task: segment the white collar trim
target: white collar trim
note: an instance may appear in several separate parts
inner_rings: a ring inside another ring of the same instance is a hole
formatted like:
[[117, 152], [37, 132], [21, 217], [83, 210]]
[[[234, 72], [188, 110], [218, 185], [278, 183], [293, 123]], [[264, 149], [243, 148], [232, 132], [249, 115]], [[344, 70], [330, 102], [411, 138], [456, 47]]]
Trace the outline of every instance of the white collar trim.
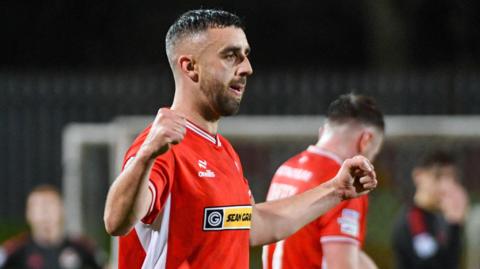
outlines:
[[343, 159], [341, 158], [336, 154], [332, 152], [321, 148], [315, 145], [310, 145], [307, 149], [307, 151], [323, 156], [327, 157], [335, 161], [340, 165], [343, 163]]
[[188, 121], [187, 122], [186, 127], [190, 130], [194, 132], [200, 136], [218, 146], [221, 146], [221, 143], [219, 137], [218, 139], [218, 135], [214, 136], [206, 132], [192, 123]]

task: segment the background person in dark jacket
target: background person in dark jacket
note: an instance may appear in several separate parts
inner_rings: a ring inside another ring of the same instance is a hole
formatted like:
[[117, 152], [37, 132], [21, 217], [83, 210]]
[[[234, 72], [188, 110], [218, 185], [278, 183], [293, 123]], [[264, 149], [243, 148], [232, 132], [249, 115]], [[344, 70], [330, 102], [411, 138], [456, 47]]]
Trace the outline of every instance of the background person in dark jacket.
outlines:
[[84, 238], [72, 238], [65, 235], [64, 228], [64, 212], [63, 201], [59, 192], [55, 187], [47, 185], [43, 185], [35, 188], [28, 196], [26, 206], [26, 218], [30, 228], [30, 233], [20, 235], [5, 242], [0, 249], [0, 268], [11, 269], [11, 268], [40, 269], [92, 269], [101, 268], [104, 258], [101, 252], [96, 249], [92, 243]]
[[414, 169], [412, 175], [416, 190], [412, 205], [403, 209], [397, 220], [393, 234], [393, 245], [396, 258], [397, 269], [420, 269], [438, 268], [447, 269], [459, 267], [461, 251], [461, 234], [468, 207], [468, 197], [458, 178], [458, 172], [453, 157], [447, 153], [438, 151], [428, 154]]

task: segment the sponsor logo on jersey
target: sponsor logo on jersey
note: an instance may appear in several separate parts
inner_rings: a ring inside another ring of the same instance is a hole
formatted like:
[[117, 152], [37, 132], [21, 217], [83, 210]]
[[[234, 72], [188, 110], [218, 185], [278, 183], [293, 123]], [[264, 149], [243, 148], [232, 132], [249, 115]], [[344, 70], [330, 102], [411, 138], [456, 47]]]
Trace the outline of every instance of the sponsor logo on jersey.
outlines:
[[205, 160], [198, 160], [198, 166], [201, 168], [206, 169], [207, 167], [207, 161]]
[[210, 170], [205, 170], [207, 171], [199, 171], [198, 174], [199, 177], [209, 178], [213, 178], [215, 177], [215, 173], [214, 172]]
[[345, 234], [355, 237], [358, 237], [360, 228], [360, 214], [358, 211], [351, 209], [346, 208], [342, 210], [342, 215], [338, 218], [338, 222], [340, 225], [340, 231]]
[[277, 170], [276, 175], [278, 176], [282, 176], [290, 178], [294, 180], [298, 180], [306, 182], [308, 182], [311, 178], [313, 174], [311, 171], [303, 169], [298, 168], [294, 168], [286, 165], [283, 165]]
[[204, 209], [204, 216], [203, 231], [238, 230], [250, 229], [251, 223], [252, 211], [252, 207], [249, 205], [245, 206], [238, 206], [216, 207], [210, 207]]
[[205, 169], [198, 172], [198, 176], [204, 178], [213, 178], [216, 176], [214, 172], [211, 170], [207, 169], [207, 161], [205, 160], [198, 160], [198, 165], [201, 169]]

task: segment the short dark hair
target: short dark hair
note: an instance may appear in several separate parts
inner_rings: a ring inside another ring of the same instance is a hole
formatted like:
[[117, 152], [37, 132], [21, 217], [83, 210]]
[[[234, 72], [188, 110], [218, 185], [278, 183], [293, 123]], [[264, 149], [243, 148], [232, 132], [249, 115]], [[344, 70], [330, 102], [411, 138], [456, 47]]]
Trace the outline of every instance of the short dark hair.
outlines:
[[440, 150], [434, 150], [436, 151], [432, 151], [425, 153], [417, 164], [416, 167], [423, 168], [431, 168], [435, 166], [448, 166], [452, 165], [452, 166], [456, 165], [456, 162], [452, 154], [446, 151]]
[[176, 42], [186, 35], [190, 35], [208, 30], [210, 28], [216, 28], [235, 27], [243, 29], [245, 28], [242, 20], [235, 14], [219, 9], [198, 9], [196, 10], [191, 10], [184, 13], [171, 25], [166, 35], [166, 39], [165, 41], [167, 56], [169, 56], [171, 49], [175, 46]]
[[385, 125], [382, 112], [381, 112], [373, 98], [366, 96], [351, 93], [342, 95], [332, 102], [328, 107], [327, 116], [329, 122], [338, 123], [345, 123], [352, 120], [357, 122], [374, 126], [383, 131], [385, 130]]

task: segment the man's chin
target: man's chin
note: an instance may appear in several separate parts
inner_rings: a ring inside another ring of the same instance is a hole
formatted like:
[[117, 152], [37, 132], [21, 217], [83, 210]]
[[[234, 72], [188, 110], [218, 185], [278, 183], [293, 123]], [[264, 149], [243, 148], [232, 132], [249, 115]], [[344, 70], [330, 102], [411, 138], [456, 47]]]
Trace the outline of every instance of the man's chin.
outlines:
[[224, 117], [234, 116], [234, 115], [238, 114], [239, 109], [234, 110], [236, 111], [230, 111], [222, 112], [221, 116]]
[[240, 108], [240, 104], [238, 103], [239, 104], [235, 106], [231, 106], [227, 108], [223, 108], [220, 114], [221, 116], [225, 117], [232, 116], [238, 114], [239, 108]]

